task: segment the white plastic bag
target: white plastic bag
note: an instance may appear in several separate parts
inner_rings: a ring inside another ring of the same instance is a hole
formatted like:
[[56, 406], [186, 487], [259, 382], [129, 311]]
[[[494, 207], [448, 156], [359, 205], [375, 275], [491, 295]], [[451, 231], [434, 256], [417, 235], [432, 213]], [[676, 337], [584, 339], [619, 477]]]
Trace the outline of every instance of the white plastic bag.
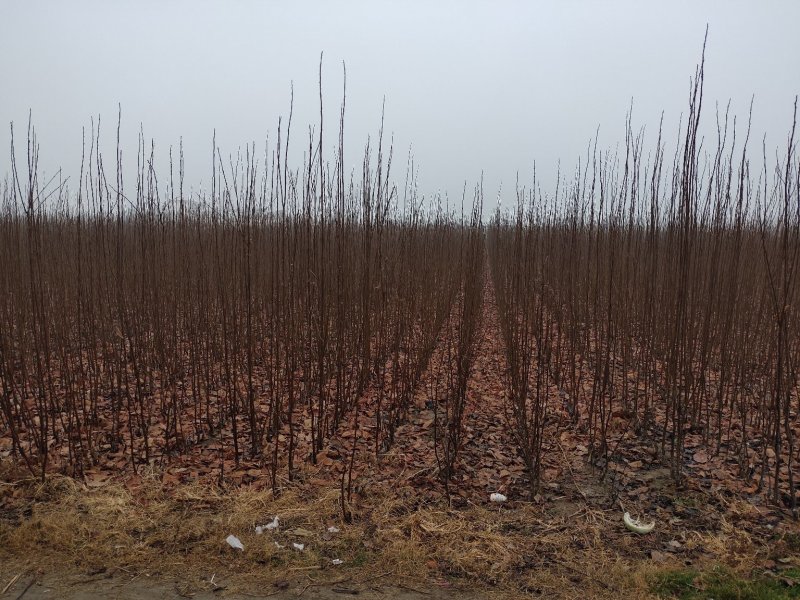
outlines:
[[242, 552], [245, 548], [239, 538], [231, 534], [225, 540], [232, 548], [241, 550]]

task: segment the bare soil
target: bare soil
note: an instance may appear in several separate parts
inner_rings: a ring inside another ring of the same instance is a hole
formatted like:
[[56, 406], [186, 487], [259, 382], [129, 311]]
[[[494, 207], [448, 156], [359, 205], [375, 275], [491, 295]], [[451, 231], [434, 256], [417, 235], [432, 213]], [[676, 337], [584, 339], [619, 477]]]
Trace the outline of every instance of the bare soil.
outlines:
[[222, 598], [233, 600], [248, 600], [254, 598], [272, 598], [276, 600], [285, 600], [297, 598], [328, 600], [356, 597], [366, 600], [388, 599], [393, 600], [443, 600], [461, 598], [472, 600], [487, 598], [485, 594], [427, 586], [421, 589], [411, 585], [370, 583], [358, 584], [347, 582], [336, 584], [315, 584], [311, 579], [301, 580], [269, 590], [257, 589], [229, 591], [222, 580], [214, 587], [207, 581], [184, 581], [179, 579], [142, 576], [133, 577], [116, 575], [93, 577], [49, 575], [21, 577], [8, 589], [3, 597], [28, 600], [117, 600], [162, 600], [180, 598], [191, 598], [195, 600], [216, 600]]

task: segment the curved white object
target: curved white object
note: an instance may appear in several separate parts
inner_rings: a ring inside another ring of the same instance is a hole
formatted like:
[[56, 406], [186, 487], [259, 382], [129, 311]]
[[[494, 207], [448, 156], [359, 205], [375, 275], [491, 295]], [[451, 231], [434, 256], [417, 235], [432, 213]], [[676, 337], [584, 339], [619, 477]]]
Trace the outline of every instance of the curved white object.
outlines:
[[639, 519], [635, 519], [626, 511], [623, 516], [623, 521], [628, 529], [637, 533], [642, 534], [651, 532], [655, 526], [655, 522], [647, 523], [642, 523]]

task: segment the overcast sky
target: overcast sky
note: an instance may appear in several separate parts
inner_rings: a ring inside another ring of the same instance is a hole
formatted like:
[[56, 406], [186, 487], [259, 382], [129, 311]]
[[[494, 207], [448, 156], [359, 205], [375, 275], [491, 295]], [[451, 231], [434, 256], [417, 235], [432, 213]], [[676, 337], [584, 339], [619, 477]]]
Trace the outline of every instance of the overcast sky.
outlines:
[[516, 2], [212, 2], [182, 1], [47, 2], [4, 0], [0, 4], [0, 121], [5, 129], [0, 154], [0, 175], [9, 172], [8, 123], [23, 132], [31, 109], [41, 146], [41, 167], [50, 174], [60, 166], [76, 182], [80, 165], [81, 129], [99, 114], [104, 122], [103, 146], [112, 161], [117, 105], [122, 104], [123, 153], [134, 164], [139, 125], [162, 157], [183, 137], [188, 185], [209, 184], [212, 130], [224, 155], [254, 140], [261, 149], [268, 134], [274, 142], [277, 118], [288, 114], [291, 82], [295, 92], [293, 144], [299, 153], [306, 145], [307, 126], [318, 120], [318, 62], [324, 51], [323, 85], [329, 142], [334, 143], [342, 83], [342, 60], [347, 66], [346, 155], [351, 166], [358, 164], [366, 136], [377, 134], [384, 97], [387, 135], [394, 134], [396, 178], [402, 185], [408, 148], [412, 145], [422, 192], [429, 195], [439, 190], [459, 199], [464, 182], [472, 186], [484, 172], [487, 201], [493, 204], [501, 181], [507, 197], [517, 175], [529, 181], [534, 162], [545, 184], [553, 181], [559, 159], [569, 172], [599, 126], [601, 146], [613, 146], [624, 139], [624, 116], [633, 98], [635, 126], [646, 125], [652, 141], [663, 109], [667, 128], [673, 130], [687, 105], [689, 80], [699, 59], [706, 22], [710, 26], [706, 62], [706, 116], [712, 120], [714, 102], [732, 100], [732, 110], [743, 118], [754, 94], [754, 131], [772, 147], [784, 143], [791, 124], [792, 102], [800, 90], [800, 2], [604, 1]]

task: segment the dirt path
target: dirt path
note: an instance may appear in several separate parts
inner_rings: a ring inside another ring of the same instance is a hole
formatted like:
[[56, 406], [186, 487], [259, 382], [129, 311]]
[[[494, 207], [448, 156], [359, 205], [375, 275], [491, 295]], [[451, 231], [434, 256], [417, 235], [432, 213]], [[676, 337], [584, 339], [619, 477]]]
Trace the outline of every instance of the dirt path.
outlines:
[[3, 598], [26, 600], [110, 600], [114, 599], [137, 600], [156, 600], [182, 598], [191, 598], [195, 600], [207, 600], [223, 598], [234, 600], [242, 600], [256, 598], [269, 598], [277, 600], [286, 600], [300, 597], [319, 600], [339, 599], [356, 596], [365, 600], [387, 599], [392, 600], [446, 600], [460, 598], [468, 600], [478, 600], [487, 596], [460, 590], [415, 586], [341, 583], [330, 585], [316, 585], [310, 580], [300, 580], [284, 587], [266, 590], [248, 589], [228, 589], [222, 580], [214, 590], [208, 583], [156, 578], [147, 576], [135, 577], [102, 576], [96, 577], [69, 577], [46, 575], [40, 577], [22, 576], [3, 594]]
[[493, 287], [488, 277], [484, 289], [484, 303], [475, 356], [467, 393], [468, 408], [465, 415], [464, 430], [464, 442], [458, 462], [456, 486], [471, 486], [474, 494], [487, 498], [491, 492], [500, 492], [510, 497], [521, 497], [527, 492], [527, 478], [523, 462], [516, 450], [516, 443], [505, 413], [505, 352], [501, 334]]

